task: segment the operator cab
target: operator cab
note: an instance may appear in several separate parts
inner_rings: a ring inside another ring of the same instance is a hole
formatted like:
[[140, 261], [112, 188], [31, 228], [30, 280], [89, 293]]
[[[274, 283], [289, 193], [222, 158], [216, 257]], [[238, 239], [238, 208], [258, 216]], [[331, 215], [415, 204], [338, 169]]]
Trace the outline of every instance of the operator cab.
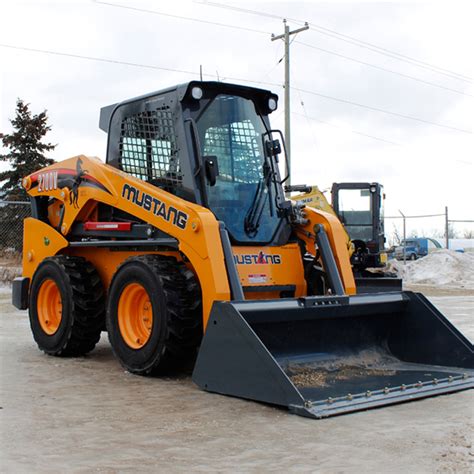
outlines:
[[282, 184], [286, 179], [281, 179], [278, 163], [282, 146], [275, 136], [279, 135], [284, 146], [280, 132], [271, 130], [268, 115], [277, 108], [278, 97], [270, 91], [226, 83], [193, 81], [189, 83], [103, 108], [101, 112], [100, 127], [108, 133], [107, 163], [182, 198], [209, 208], [219, 221], [223, 221], [234, 244], [253, 245], [280, 245], [287, 242], [292, 232], [288, 217], [292, 207], [284, 196]]
[[385, 240], [384, 233], [384, 199], [383, 186], [378, 183], [334, 183], [332, 189], [332, 207], [346, 229], [355, 247], [355, 251], [352, 258], [352, 262], [355, 267], [365, 268], [370, 267], [381, 267], [386, 263], [383, 254]]

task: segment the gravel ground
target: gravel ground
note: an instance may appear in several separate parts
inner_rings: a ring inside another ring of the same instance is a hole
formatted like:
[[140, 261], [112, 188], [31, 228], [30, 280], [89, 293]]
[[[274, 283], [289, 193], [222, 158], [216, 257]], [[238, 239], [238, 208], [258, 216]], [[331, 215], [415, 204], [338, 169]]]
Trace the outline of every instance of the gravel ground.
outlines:
[[[10, 289], [0, 289], [0, 390], [0, 471], [8, 473], [105, 472], [259, 472], [277, 471], [338, 473], [343, 472], [453, 472], [467, 473], [473, 470], [474, 392], [469, 391], [318, 421], [291, 415], [285, 410], [257, 403], [202, 392], [195, 387], [188, 376], [172, 378], [145, 378], [127, 374], [114, 359], [105, 334], [92, 355], [76, 359], [51, 358], [38, 351], [31, 337], [27, 313], [14, 309], [10, 303]], [[473, 294], [461, 296], [430, 296], [431, 301], [474, 341], [474, 298]]]

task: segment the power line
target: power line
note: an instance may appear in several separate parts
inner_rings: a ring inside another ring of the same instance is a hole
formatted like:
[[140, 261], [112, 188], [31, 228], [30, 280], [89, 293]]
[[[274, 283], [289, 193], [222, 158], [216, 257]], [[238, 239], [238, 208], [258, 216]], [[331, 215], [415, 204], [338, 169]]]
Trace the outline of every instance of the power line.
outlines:
[[[300, 100], [300, 104], [303, 110], [304, 114], [304, 116], [310, 129], [313, 130], [313, 125], [309, 118], [306, 110], [305, 105], [300, 92], [298, 91], [297, 90]], [[316, 138], [315, 140], [316, 133], [311, 133], [311, 137], [315, 151], [316, 151], [318, 147], [317, 145]], [[302, 115], [297, 113], [296, 113], [296, 115]]]
[[[187, 74], [194, 76], [199, 74], [195, 71], [183, 70], [152, 65], [95, 57], [34, 48], [30, 48], [4, 44], [0, 44], [1, 47], [32, 52], [86, 60], [116, 64], [142, 68]], [[383, 109], [354, 102], [347, 100], [299, 88], [293, 87], [293, 89], [301, 92], [339, 102], [348, 104], [391, 115], [406, 119], [412, 120], [435, 126], [454, 130], [460, 132], [472, 134], [471, 131], [445, 125], [410, 116], [405, 115]], [[252, 79], [227, 76], [228, 80], [264, 85], [268, 85], [276, 87], [282, 87], [281, 84], [271, 82], [254, 80]], [[216, 75], [206, 73], [202, 76], [216, 78]]]
[[298, 116], [305, 117], [309, 120], [318, 122], [337, 128], [347, 131], [351, 133], [383, 142], [396, 146], [402, 146], [401, 144], [385, 139], [375, 136], [361, 132], [351, 129], [346, 129], [346, 128], [326, 121], [309, 116], [305, 114], [305, 115], [296, 112], [292, 112], [293, 114]]
[[[455, 79], [467, 82], [472, 82], [472, 77], [457, 73], [449, 70], [411, 57], [376, 45], [336, 31], [311, 22], [308, 24], [315, 30], [321, 33], [355, 45], [395, 59], [415, 65]], [[281, 15], [272, 14], [264, 12], [208, 1], [198, 2], [199, 3], [210, 6], [256, 15], [277, 19], [283, 19]], [[286, 17], [286, 19], [296, 23], [305, 24], [302, 20]]]
[[437, 66], [431, 65], [425, 62], [411, 58], [396, 52], [391, 51], [363, 41], [351, 38], [346, 35], [338, 33], [331, 33], [331, 30], [312, 24], [311, 25], [312, 29], [326, 35], [369, 50], [382, 55], [428, 70], [460, 81], [471, 83], [473, 82], [471, 77], [456, 73]]
[[107, 2], [96, 0], [92, 0], [94, 3], [109, 6], [140, 12], [148, 13], [166, 17], [202, 23], [216, 26], [230, 28], [238, 30], [256, 33], [261, 34], [270, 35], [269, 32], [251, 28], [243, 27], [235, 25], [221, 23], [207, 20], [184, 16], [166, 13], [154, 10], [139, 8]]
[[385, 219], [398, 219], [421, 218], [425, 218], [436, 217], [445, 216], [446, 214], [444, 213], [442, 214], [438, 214], [424, 215], [410, 216], [404, 215], [406, 216], [385, 216]]
[[[62, 52], [17, 46], [5, 44], [0, 44], [0, 47], [31, 52], [54, 55], [59, 56], [101, 62], [123, 65], [135, 67], [166, 71], [171, 72], [175, 72], [192, 75], [198, 75], [198, 71], [191, 71], [169, 68], [152, 65], [110, 59], [106, 58], [102, 58]], [[215, 75], [205, 74], [203, 75], [214, 77]]]
[[345, 99], [338, 98], [315, 92], [299, 88], [293, 88], [295, 89], [308, 94], [313, 95], [335, 101], [342, 103], [350, 104], [355, 106], [382, 113], [388, 114], [394, 116], [427, 124], [468, 134], [472, 134], [472, 131], [459, 128], [438, 123], [399, 113], [390, 111], [376, 107], [358, 103]]
[[[282, 62], [284, 58], [284, 56], [281, 56], [280, 58], [266, 73], [261, 76], [262, 79], [264, 79], [270, 76], [277, 68]], [[278, 51], [277, 52], [278, 54]]]
[[354, 58], [332, 51], [309, 44], [299, 41], [295, 41], [295, 43], [299, 44], [312, 49], [320, 51], [351, 61], [379, 70], [386, 72], [406, 78], [428, 85], [442, 89], [459, 94], [471, 97], [474, 97], [473, 95], [454, 89], [449, 88], [442, 85], [438, 84], [428, 81], [406, 74], [395, 71], [363, 61]]
[[[151, 14], [200, 23], [208, 24], [221, 27], [261, 34], [270, 35], [270, 33], [266, 31], [217, 22], [195, 18], [166, 13], [154, 10], [139, 8], [108, 2], [97, 0], [92, 0], [94, 3], [102, 5]], [[413, 76], [388, 69], [341, 54], [337, 52], [318, 47], [310, 44], [297, 41], [293, 37], [292, 42], [293, 41], [309, 48], [327, 53], [343, 59], [351, 61], [379, 70], [435, 87], [459, 94], [472, 97], [472, 95], [467, 93], [438, 84], [418, 78]]]

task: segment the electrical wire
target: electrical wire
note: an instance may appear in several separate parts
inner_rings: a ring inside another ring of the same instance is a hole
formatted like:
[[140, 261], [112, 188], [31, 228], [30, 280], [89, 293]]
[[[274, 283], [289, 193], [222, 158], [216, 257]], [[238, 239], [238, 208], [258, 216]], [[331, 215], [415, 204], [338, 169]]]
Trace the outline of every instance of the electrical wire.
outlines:
[[295, 43], [316, 50], [336, 56], [347, 60], [361, 64], [365, 66], [396, 75], [422, 83], [428, 85], [442, 89], [459, 94], [470, 97], [474, 97], [472, 94], [470, 94], [438, 84], [428, 81], [406, 74], [395, 71], [363, 61], [354, 58], [332, 51], [299, 41], [295, 41]]
[[[308, 116], [305, 105], [300, 92], [298, 92], [301, 107], [304, 113], [304, 116], [310, 129], [313, 130], [313, 124]], [[315, 133], [311, 133], [311, 137], [315, 152], [318, 148], [318, 145], [315, 138], [318, 135]], [[294, 113], [295, 115], [299, 115], [301, 116], [303, 114]], [[324, 170], [320, 170], [321, 173]]]
[[[57, 56], [68, 57], [85, 60], [130, 66], [134, 67], [174, 72], [192, 75], [199, 75], [199, 71], [190, 71], [145, 64], [111, 59], [88, 56], [70, 53], [65, 53], [56, 51], [39, 49], [6, 44], [0, 44], [0, 47], [31, 52], [53, 55]], [[215, 77], [215, 75], [207, 74], [202, 74], [205, 76]]]
[[401, 216], [386, 216], [383, 218], [388, 219], [401, 219], [420, 218], [425, 218], [436, 217], [445, 216], [446, 214], [444, 213], [442, 214], [436, 214], [426, 215], [408, 216], [409, 215]]
[[329, 126], [341, 129], [351, 133], [383, 142], [396, 146], [402, 146], [401, 144], [385, 139], [375, 136], [361, 132], [351, 129], [346, 129], [346, 128], [326, 121], [309, 116], [294, 112], [290, 112], [293, 114], [299, 116], [305, 117], [309, 120], [319, 122]]
[[265, 73], [261, 76], [262, 80], [267, 78], [268, 77], [276, 70], [283, 60], [284, 59], [284, 55], [279, 58], [281, 59], [276, 60], [276, 59], [280, 54], [280, 44], [276, 45], [275, 53], [276, 51], [275, 58], [275, 64]]
[[[99, 0], [92, 0], [94, 3], [102, 5], [151, 14], [200, 23], [209, 24], [221, 27], [239, 30], [261, 34], [270, 35], [270, 32], [223, 23], [172, 14], [161, 12], [159, 11], [133, 7]], [[454, 89], [409, 75], [388, 69], [341, 54], [337, 52], [318, 47], [310, 44], [298, 41], [295, 41], [296, 35], [292, 39], [290, 44], [294, 42], [312, 49], [336, 56], [340, 58], [358, 63], [379, 70], [435, 87], [466, 96], [474, 97], [473, 95]], [[264, 77], [265, 77], [270, 73], [266, 73]]]
[[[1, 47], [38, 53], [67, 57], [129, 66], [180, 73], [196, 76], [198, 72], [138, 63], [134, 63], [125, 61], [94, 57], [69, 53], [64, 53], [56, 51], [33, 48], [22, 47], [13, 45], [4, 44], [0, 44]], [[406, 119], [468, 134], [472, 134], [471, 131], [434, 122], [418, 118], [359, 103], [300, 88], [294, 87], [291, 89], [341, 103], [348, 104], [374, 111]], [[226, 76], [228, 80], [280, 87], [282, 87], [281, 84], [271, 82], [254, 80], [245, 78]], [[203, 76], [216, 78], [216, 75], [203, 73]]]
[[[473, 78], [469, 76], [452, 71], [411, 57], [376, 45], [336, 31], [308, 21], [311, 28], [321, 33], [349, 43], [398, 60], [409, 63], [416, 66], [436, 72], [455, 79], [467, 82], [472, 82]], [[208, 6], [231, 10], [244, 13], [262, 16], [281, 20], [285, 18], [280, 15], [272, 14], [265, 12], [259, 11], [208, 1], [199, 1], [198, 3]], [[299, 24], [305, 24], [305, 21], [288, 17], [286, 19]]]
[[184, 16], [166, 13], [154, 10], [140, 8], [107, 2], [102, 1], [98, 0], [92, 0], [94, 3], [109, 6], [130, 10], [134, 11], [147, 13], [178, 19], [202, 23], [216, 26], [230, 28], [243, 31], [256, 33], [261, 34], [270, 35], [270, 33], [266, 31], [234, 25], [226, 24], [207, 20]]
[[335, 101], [342, 103], [349, 104], [362, 108], [406, 119], [435, 126], [442, 128], [453, 130], [459, 132], [468, 134], [472, 134], [472, 131], [455, 127], [442, 124], [435, 122], [430, 121], [416, 117], [395, 112], [384, 109], [355, 102], [345, 99], [335, 97], [299, 88], [291, 87], [295, 90], [298, 90], [305, 93]]

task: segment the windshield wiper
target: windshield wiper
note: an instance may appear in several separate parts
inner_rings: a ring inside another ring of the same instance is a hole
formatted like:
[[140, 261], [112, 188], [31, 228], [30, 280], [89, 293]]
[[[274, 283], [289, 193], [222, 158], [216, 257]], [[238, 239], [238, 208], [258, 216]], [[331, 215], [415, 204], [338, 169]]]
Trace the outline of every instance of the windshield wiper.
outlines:
[[254, 197], [244, 220], [244, 230], [249, 237], [253, 237], [258, 233], [259, 225], [266, 201], [268, 196], [270, 200], [270, 213], [273, 214], [271, 195], [271, 168], [266, 160], [263, 166], [263, 178], [258, 182], [256, 191]]

